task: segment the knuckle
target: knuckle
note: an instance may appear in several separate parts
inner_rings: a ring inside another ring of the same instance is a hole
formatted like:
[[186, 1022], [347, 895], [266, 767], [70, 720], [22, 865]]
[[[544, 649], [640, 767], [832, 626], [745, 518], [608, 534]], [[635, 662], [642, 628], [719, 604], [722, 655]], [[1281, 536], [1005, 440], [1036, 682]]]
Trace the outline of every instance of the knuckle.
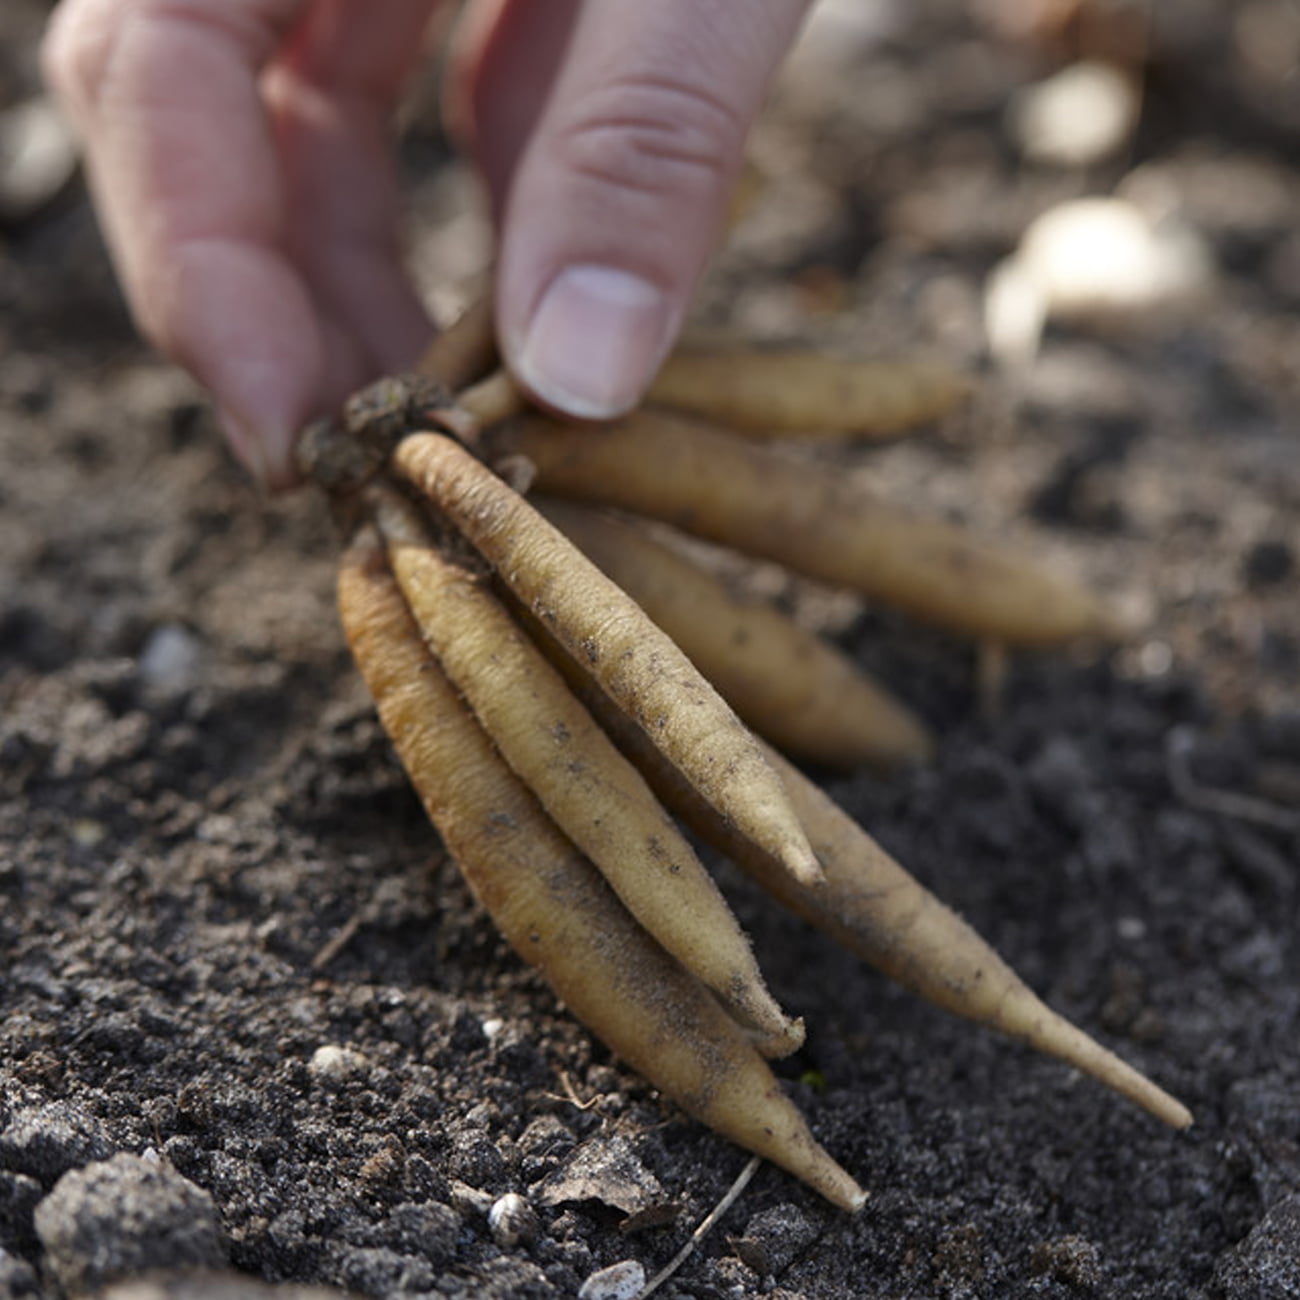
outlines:
[[575, 106], [558, 139], [562, 158], [576, 173], [617, 189], [636, 194], [674, 198], [727, 187], [743, 142], [745, 129], [737, 114], [722, 100], [703, 87], [681, 78], [645, 78], [608, 85], [591, 92]]

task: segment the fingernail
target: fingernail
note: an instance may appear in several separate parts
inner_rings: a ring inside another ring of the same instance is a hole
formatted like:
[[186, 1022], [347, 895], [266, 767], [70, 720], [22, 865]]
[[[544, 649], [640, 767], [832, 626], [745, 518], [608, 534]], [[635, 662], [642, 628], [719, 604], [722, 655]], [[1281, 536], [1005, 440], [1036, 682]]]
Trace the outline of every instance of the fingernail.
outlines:
[[661, 363], [673, 336], [674, 312], [661, 289], [628, 272], [598, 265], [575, 265], [560, 271], [541, 299], [515, 357], [516, 375], [532, 393], [546, 404], [578, 418], [603, 419], [621, 415], [637, 403]]

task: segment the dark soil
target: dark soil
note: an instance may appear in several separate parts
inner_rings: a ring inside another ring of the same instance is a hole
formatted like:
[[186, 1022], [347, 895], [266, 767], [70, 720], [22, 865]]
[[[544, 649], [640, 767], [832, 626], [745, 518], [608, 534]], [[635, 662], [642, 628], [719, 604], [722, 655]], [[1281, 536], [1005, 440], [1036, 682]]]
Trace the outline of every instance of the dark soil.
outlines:
[[[850, 1219], [767, 1167], [662, 1294], [680, 1296], [1244, 1299], [1300, 1296], [1300, 618], [1296, 562], [1300, 549], [1300, 112], [1255, 29], [1296, 34], [1288, 3], [1180, 4], [1157, 35], [1140, 132], [1125, 159], [1078, 174], [1025, 166], [1006, 141], [1001, 112], [1014, 89], [1050, 70], [1052, 50], [997, 41], [960, 7], [932, 0], [882, 43], [795, 79], [756, 143], [779, 179], [701, 295], [704, 320], [886, 352], [911, 348], [979, 364], [982, 279], [1033, 214], [1069, 194], [1108, 192], [1139, 165], [1161, 172], [1212, 244], [1222, 271], [1212, 302], [1188, 318], [1123, 332], [1052, 329], [1019, 401], [992, 373], [969, 415], [907, 442], [853, 453], [894, 497], [1014, 538], [1150, 618], [1147, 630], [1115, 653], [1014, 658], [1003, 691], [981, 703], [973, 651], [886, 613], [765, 579], [884, 675], [943, 735], [934, 765], [906, 775], [835, 780], [829, 787], [912, 871], [969, 919], [1048, 1000], [1188, 1102], [1197, 1125], [1177, 1135], [1067, 1069], [914, 1002], [719, 869], [782, 1002], [808, 1020], [808, 1046], [778, 1069], [826, 1146], [872, 1193], [865, 1213]], [[74, 190], [0, 233], [0, 1296], [50, 1295], [149, 1267], [221, 1264], [267, 1282], [320, 1283], [376, 1296], [571, 1296], [595, 1269], [634, 1258], [651, 1274], [672, 1256], [746, 1163], [744, 1155], [684, 1117], [589, 1038], [499, 939], [426, 825], [352, 668], [331, 608], [335, 538], [314, 494], [261, 500], [225, 452], [201, 395], [138, 344], [117, 296], [84, 194]], [[463, 272], [484, 241], [473, 217], [442, 222], [467, 189], [436, 135], [416, 129], [409, 148], [421, 275], [436, 282]], [[43, 4], [6, 0], [0, 19], [0, 96], [30, 93]], [[526, 1198], [515, 1233], [491, 1228], [486, 1209], [508, 1191]]]

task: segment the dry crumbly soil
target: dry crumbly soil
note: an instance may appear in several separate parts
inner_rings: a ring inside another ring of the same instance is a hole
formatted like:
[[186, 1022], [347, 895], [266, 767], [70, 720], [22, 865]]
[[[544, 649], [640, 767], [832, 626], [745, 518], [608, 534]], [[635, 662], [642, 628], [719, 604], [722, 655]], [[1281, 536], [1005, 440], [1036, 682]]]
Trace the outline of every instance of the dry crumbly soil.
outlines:
[[[808, 1046], [777, 1069], [827, 1147], [872, 1194], [864, 1214], [848, 1219], [773, 1168], [763, 1169], [664, 1296], [1078, 1298], [1264, 1300], [1300, 1295], [1300, 694], [1300, 327], [1300, 115], [1277, 44], [1289, 31], [1287, 3], [1181, 4], [1157, 32], [1139, 133], [1123, 159], [1079, 173], [1027, 166], [1007, 143], [1002, 112], [1014, 91], [1049, 69], [1051, 51], [998, 41], [961, 6], [931, 0], [878, 42], [795, 63], [755, 148], [779, 177], [701, 293], [702, 323], [887, 353], [910, 349], [980, 366], [980, 286], [1031, 215], [1066, 196], [1107, 192], [1139, 167], [1169, 186], [1212, 246], [1221, 272], [1210, 300], [1187, 317], [1125, 332], [1054, 329], [1019, 391], [990, 374], [968, 414], [918, 438], [850, 454], [884, 493], [1022, 542], [1149, 619], [1147, 630], [1115, 653], [1016, 657], [998, 698], [981, 706], [973, 651], [889, 614], [757, 576], [886, 677], [943, 735], [936, 762], [906, 775], [830, 779], [829, 787], [914, 873], [970, 920], [1048, 1000], [1187, 1101], [1197, 1125], [1175, 1135], [1067, 1069], [914, 1002], [718, 868], [781, 999], [809, 1023]], [[744, 1155], [689, 1121], [589, 1038], [497, 937], [428, 830], [353, 672], [331, 608], [335, 539], [317, 498], [261, 499], [227, 456], [202, 397], [134, 340], [81, 190], [0, 229], [0, 1297], [47, 1296], [163, 1265], [238, 1270], [246, 1282], [175, 1282], [175, 1295], [256, 1294], [254, 1279], [394, 1296], [570, 1297], [593, 1271], [626, 1258], [664, 1265], [744, 1165]], [[418, 119], [409, 146], [416, 269], [441, 284], [483, 247], [462, 174]], [[0, 109], [31, 92], [43, 4], [7, 0], [0, 18]], [[510, 1191], [528, 1202], [515, 1237], [491, 1231], [486, 1207]]]

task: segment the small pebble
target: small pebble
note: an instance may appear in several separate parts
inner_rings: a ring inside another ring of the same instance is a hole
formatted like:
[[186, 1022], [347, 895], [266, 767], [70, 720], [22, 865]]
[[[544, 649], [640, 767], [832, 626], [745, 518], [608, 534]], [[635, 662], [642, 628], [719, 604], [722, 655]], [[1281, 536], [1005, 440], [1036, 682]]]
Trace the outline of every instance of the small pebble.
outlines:
[[494, 1202], [491, 1194], [454, 1178], [449, 1185], [449, 1198], [453, 1210], [465, 1218], [488, 1214]]
[[1016, 95], [1009, 110], [1011, 133], [1025, 156], [1035, 161], [1067, 167], [1089, 166], [1117, 152], [1128, 142], [1137, 123], [1140, 107], [1139, 89], [1130, 74], [1105, 62], [1084, 59]]
[[196, 683], [202, 648], [197, 638], [179, 623], [168, 623], [155, 628], [148, 638], [140, 655], [138, 668], [145, 687], [166, 695], [179, 695], [192, 688]]
[[985, 289], [985, 325], [990, 353], [1002, 366], [1023, 366], [1034, 359], [1047, 321], [1065, 319], [1115, 324], [1165, 316], [1186, 309], [1206, 291], [1213, 278], [1213, 261], [1206, 240], [1174, 211], [1153, 216], [1124, 198], [1092, 197], [1062, 202], [1038, 216], [1026, 229], [1016, 253], [993, 269]]
[[49, 97], [39, 96], [14, 105], [0, 112], [0, 222], [18, 223], [34, 216], [57, 196], [71, 179], [78, 165], [78, 152], [75, 137]]
[[646, 1280], [644, 1268], [640, 1262], [633, 1260], [626, 1260], [607, 1267], [592, 1274], [585, 1280], [578, 1292], [578, 1300], [633, 1300], [642, 1291]]
[[365, 1057], [351, 1048], [334, 1044], [327, 1044], [316, 1049], [308, 1065], [309, 1072], [315, 1077], [336, 1082], [341, 1082], [362, 1074], [367, 1068], [368, 1064]]
[[494, 1241], [504, 1249], [510, 1249], [533, 1239], [539, 1230], [538, 1219], [529, 1202], [518, 1193], [512, 1192], [504, 1195], [495, 1201], [488, 1212], [488, 1222]]

